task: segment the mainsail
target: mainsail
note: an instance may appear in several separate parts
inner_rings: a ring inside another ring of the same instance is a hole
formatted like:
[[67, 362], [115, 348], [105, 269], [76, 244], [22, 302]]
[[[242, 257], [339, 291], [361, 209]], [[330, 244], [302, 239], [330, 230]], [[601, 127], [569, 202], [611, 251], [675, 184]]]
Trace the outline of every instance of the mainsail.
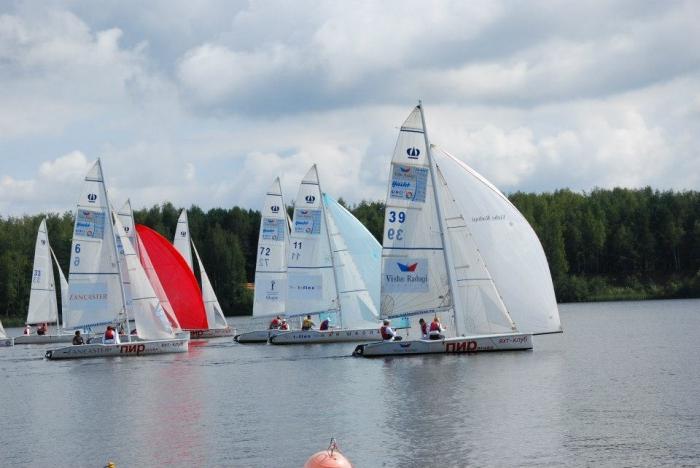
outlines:
[[228, 327], [228, 325], [208, 276], [205, 270], [199, 254], [194, 243], [192, 243], [200, 273], [202, 288], [202, 299], [204, 303], [209, 329], [224, 329]]
[[175, 337], [173, 330], [159, 301], [153, 288], [150, 283], [135, 251], [118, 217], [115, 220], [116, 231], [124, 249], [124, 256], [132, 292], [132, 300], [130, 306], [130, 317], [134, 319], [138, 336], [146, 340], [171, 339]]
[[29, 303], [27, 319], [27, 324], [50, 323], [58, 323], [58, 312], [53, 269], [50, 252], [50, 249], [45, 219], [43, 219], [39, 227], [36, 241]]
[[50, 247], [50, 251], [59, 273], [60, 282], [61, 300], [61, 312], [63, 323], [63, 329], [66, 325], [66, 313], [68, 309], [69, 297], [69, 291], [68, 282], [56, 257], [54, 251]]
[[288, 260], [288, 281], [286, 311], [288, 317], [298, 315], [337, 311], [339, 307], [331, 247], [329, 238], [316, 165], [314, 165], [302, 180], [296, 200], [293, 218], [293, 228], [290, 237]]
[[120, 314], [126, 313], [111, 212], [107, 196], [100, 159], [98, 159], [86, 176], [83, 190], [77, 204], [76, 217], [74, 227], [69, 275], [69, 304], [67, 317], [65, 321], [68, 328], [79, 328], [103, 325], [118, 322]]
[[435, 189], [433, 183], [420, 107], [416, 107], [401, 127], [391, 162], [390, 177], [386, 201], [382, 257], [381, 304], [381, 315], [386, 318], [402, 316], [422, 316], [428, 320], [437, 315], [454, 323], [453, 302], [451, 295]]
[[208, 329], [207, 317], [205, 311], [201, 291], [193, 272], [181, 255], [170, 242], [154, 230], [142, 225], [137, 225], [136, 228], [142, 249], [140, 249], [142, 261], [147, 256], [155, 272], [182, 329], [189, 330], [201, 330]]
[[532, 227], [517, 209], [496, 187], [466, 164], [443, 150], [437, 148], [433, 153], [449, 186], [471, 234], [498, 289], [503, 302], [520, 332], [537, 334], [562, 331], [549, 268], [543, 249]]
[[265, 203], [261, 215], [256, 265], [253, 313], [254, 318], [284, 314], [287, 294], [287, 257], [289, 245], [290, 227], [281, 189], [280, 179], [276, 178], [266, 195]]
[[381, 246], [367, 229], [349, 212], [331, 197], [324, 193], [323, 198], [330, 240], [334, 259], [333, 263], [340, 305], [339, 319], [335, 325], [345, 328], [377, 328], [379, 297], [379, 286], [381, 262]]
[[191, 239], [187, 215], [187, 211], [183, 209], [178, 219], [173, 244], [175, 247], [185, 260], [190, 269], [193, 270], [193, 264], [190, 245], [191, 243]]

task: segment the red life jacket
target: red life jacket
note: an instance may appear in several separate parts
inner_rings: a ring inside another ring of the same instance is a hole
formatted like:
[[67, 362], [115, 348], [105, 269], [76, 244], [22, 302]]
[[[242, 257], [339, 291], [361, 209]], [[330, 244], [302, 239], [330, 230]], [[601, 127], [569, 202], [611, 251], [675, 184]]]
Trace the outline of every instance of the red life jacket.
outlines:
[[280, 325], [279, 329], [283, 330], [287, 330], [289, 329], [289, 325], [286, 323], [284, 323]]
[[329, 326], [329, 321], [330, 320], [326, 319], [321, 324], [319, 329], [322, 330], [328, 330]]
[[389, 340], [394, 336], [387, 333], [387, 328], [389, 327], [383, 326], [380, 329], [381, 335], [383, 340]]
[[112, 329], [107, 329], [105, 333], [105, 339], [114, 339], [114, 333]]
[[430, 331], [440, 331], [440, 327], [438, 322], [431, 322], [430, 327]]
[[277, 328], [279, 325], [280, 324], [277, 318], [276, 318], [272, 320], [270, 324], [270, 328]]
[[425, 321], [422, 325], [421, 323], [421, 330], [422, 334], [427, 335], [428, 333], [428, 325]]

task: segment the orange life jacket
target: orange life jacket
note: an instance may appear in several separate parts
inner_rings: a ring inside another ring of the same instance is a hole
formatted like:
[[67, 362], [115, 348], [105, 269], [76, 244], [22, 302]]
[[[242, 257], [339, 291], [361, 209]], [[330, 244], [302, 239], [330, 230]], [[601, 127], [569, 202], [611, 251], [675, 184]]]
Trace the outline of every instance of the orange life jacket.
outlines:
[[111, 329], [107, 329], [104, 336], [105, 338], [106, 339], [110, 339], [108, 340], [114, 339], [114, 331]]
[[434, 322], [434, 320], [430, 325], [430, 330], [431, 332], [436, 331], [440, 332], [440, 326], [438, 322]]

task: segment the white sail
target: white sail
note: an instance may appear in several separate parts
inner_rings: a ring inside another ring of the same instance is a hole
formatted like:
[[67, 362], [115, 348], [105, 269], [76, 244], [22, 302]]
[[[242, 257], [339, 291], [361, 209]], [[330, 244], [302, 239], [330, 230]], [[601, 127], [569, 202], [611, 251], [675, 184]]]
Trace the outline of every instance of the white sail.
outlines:
[[138, 243], [136, 240], [136, 234], [135, 223], [131, 206], [130, 199], [128, 199], [117, 213], [117, 216], [121, 223], [127, 236], [131, 243], [137, 254], [139, 254], [139, 250]]
[[302, 180], [295, 204], [293, 220], [293, 229], [290, 236], [288, 263], [288, 283], [286, 309], [287, 316], [317, 313], [338, 310], [339, 306], [333, 267], [333, 260], [330, 246], [316, 165], [314, 165]]
[[8, 338], [8, 337], [4, 328], [1, 321], [0, 322], [0, 338], [4, 338], [2, 339]]
[[[332, 324], [345, 328], [376, 328], [379, 312], [379, 286], [381, 263], [381, 246], [367, 229], [349, 212], [332, 198], [324, 193], [323, 198], [333, 254], [340, 308], [339, 319]], [[372, 287], [372, 294], [368, 288]]]
[[27, 319], [27, 324], [50, 323], [58, 323], [58, 311], [53, 270], [50, 254], [50, 249], [45, 219], [43, 219], [39, 227], [36, 241], [29, 303]]
[[282, 194], [280, 180], [276, 178], [266, 195], [265, 203], [261, 215], [256, 264], [253, 312], [253, 317], [264, 317], [284, 314], [287, 294], [287, 259], [289, 244], [289, 236], [290, 224]]
[[193, 270], [193, 264], [190, 245], [191, 239], [187, 215], [187, 211], [183, 209], [178, 219], [173, 244], [180, 253], [187, 263], [191, 270]]
[[68, 282], [56, 257], [54, 251], [50, 249], [51, 254], [55, 263], [57, 269], [59, 273], [60, 282], [61, 300], [61, 312], [63, 324], [64, 329], [66, 325], [66, 312], [68, 309], [68, 299], [69, 291]]
[[177, 332], [181, 331], [180, 324], [170, 303], [147, 251], [144, 247], [137, 233], [136, 232], [135, 237], [140, 255], [140, 260], [143, 268], [147, 275], [164, 311], [173, 329]]
[[[389, 186], [387, 192], [383, 238], [381, 294], [381, 315], [386, 318], [413, 315], [429, 319], [436, 315], [440, 316], [441, 320], [452, 319], [452, 302], [438, 212], [424, 132], [420, 107], [416, 107], [401, 127], [391, 163]], [[416, 328], [418, 318], [411, 325]]]
[[450, 266], [454, 283], [453, 296], [455, 300], [455, 324], [459, 333], [469, 335], [504, 333], [512, 332], [515, 328], [488, 269], [454, 199], [441, 171], [439, 165], [436, 170], [437, 174], [437, 191], [444, 220], [443, 224], [449, 244]]
[[125, 310], [111, 211], [109, 205], [100, 160], [98, 159], [86, 176], [82, 192], [78, 202], [74, 227], [69, 275], [69, 302], [66, 321], [67, 328], [81, 328], [116, 323], [119, 317]]
[[149, 281], [136, 253], [118, 217], [115, 215], [115, 229], [124, 249], [124, 256], [132, 292], [132, 299], [129, 310], [129, 316], [134, 319], [138, 336], [145, 340], [173, 339], [175, 336], [172, 328], [150, 282]]
[[199, 254], [194, 243], [192, 243], [192, 247], [194, 250], [200, 273], [202, 288], [202, 295], [208, 322], [209, 329], [224, 329], [228, 326], [220, 305], [204, 267]]
[[525, 218], [496, 187], [466, 164], [437, 147], [433, 153], [441, 167], [445, 178], [484, 260], [506, 307], [518, 330], [527, 333], [561, 332], [561, 325], [548, 264], [542, 247], [534, 231]]

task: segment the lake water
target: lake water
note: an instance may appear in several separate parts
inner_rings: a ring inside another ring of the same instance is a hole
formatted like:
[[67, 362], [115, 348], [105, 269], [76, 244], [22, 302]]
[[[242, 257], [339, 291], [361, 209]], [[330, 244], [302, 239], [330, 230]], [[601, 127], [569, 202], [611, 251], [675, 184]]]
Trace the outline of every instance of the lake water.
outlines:
[[[300, 467], [311, 454], [326, 447], [332, 435], [355, 467], [484, 466], [680, 466], [700, 465], [700, 300], [681, 300], [560, 305], [564, 334], [534, 337], [534, 351], [460, 356], [430, 356], [366, 359], [349, 357], [354, 344], [283, 347], [268, 345], [239, 345], [227, 339], [192, 345], [189, 354], [55, 362], [42, 360], [44, 346], [0, 347], [0, 466], [103, 466], [111, 459], [118, 468], [138, 466], [223, 466]], [[235, 319], [240, 330], [247, 321]]]

